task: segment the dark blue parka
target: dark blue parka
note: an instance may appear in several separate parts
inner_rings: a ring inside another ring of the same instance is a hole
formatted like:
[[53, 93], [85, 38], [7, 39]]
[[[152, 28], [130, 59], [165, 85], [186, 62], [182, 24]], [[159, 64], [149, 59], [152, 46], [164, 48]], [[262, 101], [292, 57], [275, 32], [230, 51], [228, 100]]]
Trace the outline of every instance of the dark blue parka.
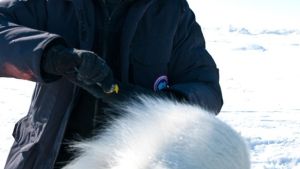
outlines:
[[[72, 110], [78, 92], [78, 88], [63, 78], [48, 83], [41, 75], [41, 57], [46, 46], [57, 39], [63, 39], [70, 46], [91, 51], [95, 34], [95, 11], [92, 0], [1, 0], [0, 5], [0, 76], [30, 80], [36, 82], [36, 87], [34, 91], [28, 115], [21, 119], [15, 126], [13, 133], [15, 140], [7, 161], [5, 169], [51, 169], [57, 156], [69, 115]], [[130, 66], [130, 74], [133, 78], [132, 83], [151, 89], [156, 79], [164, 74], [168, 77], [170, 88], [184, 95], [192, 103], [201, 105], [213, 111], [217, 114], [220, 110], [222, 105], [222, 98], [219, 83], [219, 74], [214, 61], [205, 48], [205, 42], [200, 27], [196, 22], [193, 14], [185, 0], [136, 0], [130, 8], [122, 30], [121, 43], [121, 59], [122, 83], [128, 83], [129, 71]]]

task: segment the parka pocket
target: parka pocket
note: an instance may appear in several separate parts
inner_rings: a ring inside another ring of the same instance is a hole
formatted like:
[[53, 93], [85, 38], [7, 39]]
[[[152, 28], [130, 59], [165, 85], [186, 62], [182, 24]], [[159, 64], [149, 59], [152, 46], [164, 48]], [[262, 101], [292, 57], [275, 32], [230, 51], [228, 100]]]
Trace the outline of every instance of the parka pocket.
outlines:
[[25, 117], [18, 121], [15, 125], [13, 132], [13, 136], [15, 140], [16, 143], [21, 147], [21, 151], [28, 151], [38, 140], [42, 129], [42, 125], [33, 123], [28, 116], [25, 116]]
[[153, 40], [149, 40], [141, 41], [136, 42], [131, 45], [131, 51], [130, 55], [131, 59], [131, 64], [133, 79], [135, 83], [143, 86], [152, 89], [155, 82], [158, 77], [162, 76], [166, 76], [168, 73], [168, 66], [172, 51], [171, 50], [171, 46], [170, 42], [166, 39], [157, 39]]

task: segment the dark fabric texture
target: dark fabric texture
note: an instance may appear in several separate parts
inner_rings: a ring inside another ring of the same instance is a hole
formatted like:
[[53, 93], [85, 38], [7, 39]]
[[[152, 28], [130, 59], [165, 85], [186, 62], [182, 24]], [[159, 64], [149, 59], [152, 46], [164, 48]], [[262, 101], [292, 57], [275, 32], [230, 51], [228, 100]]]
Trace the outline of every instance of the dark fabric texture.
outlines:
[[98, 54], [101, 58], [105, 59], [113, 71], [114, 76], [117, 80], [121, 80], [121, 70], [120, 65], [121, 67], [120, 53], [121, 33], [126, 14], [131, 3], [126, 1], [114, 0], [107, 1], [105, 4], [100, 0], [96, 0], [95, 4], [96, 8], [95, 14], [95, 36], [94, 40], [93, 51]]
[[[68, 121], [68, 122], [64, 136], [57, 159], [56, 158], [55, 168], [59, 169], [66, 165], [68, 161], [72, 158], [74, 158], [74, 152], [70, 151], [69, 146], [70, 142], [73, 141], [78, 141], [84, 139], [90, 138], [94, 135], [95, 127], [100, 128], [96, 124], [95, 112], [94, 112], [96, 100], [88, 92], [84, 90], [80, 90], [80, 94], [79, 94], [77, 103], [74, 108]], [[104, 117], [101, 119], [105, 119]]]
[[[44, 51], [53, 41], [60, 40], [72, 47], [85, 50], [93, 50], [96, 33], [96, 11], [93, 1], [87, 0], [30, 0], [24, 1], [14, 0], [0, 1], [0, 76], [30, 80], [36, 82], [36, 86], [28, 114], [16, 124], [13, 134], [15, 140], [6, 163], [5, 169], [52, 169], [60, 148], [70, 114], [74, 109], [78, 100], [79, 89], [64, 77], [50, 80], [42, 76], [41, 65], [41, 59]], [[154, 83], [162, 76], [167, 76], [169, 89], [181, 94], [188, 102], [206, 107], [215, 114], [219, 112], [223, 104], [219, 80], [219, 74], [215, 63], [205, 48], [205, 43], [200, 26], [196, 23], [194, 15], [185, 0], [135, 0], [126, 13], [120, 36], [120, 81], [125, 84], [132, 84], [153, 91]]]
[[[127, 1], [114, 0], [110, 0], [105, 3], [101, 0], [95, 0], [96, 15], [95, 16], [96, 34], [93, 47], [93, 51], [106, 61], [112, 69], [114, 73], [114, 77], [119, 80], [121, 75], [120, 70], [120, 38], [121, 30], [129, 4]], [[76, 106], [71, 114], [60, 149], [54, 168], [62, 168], [70, 159], [74, 158], [75, 152], [70, 151], [68, 146], [69, 140], [87, 139], [93, 136], [94, 131], [100, 132], [98, 131], [106, 126], [111, 116], [107, 116], [104, 111], [104, 108], [108, 105], [92, 96], [97, 96], [80, 89], [79, 100]]]

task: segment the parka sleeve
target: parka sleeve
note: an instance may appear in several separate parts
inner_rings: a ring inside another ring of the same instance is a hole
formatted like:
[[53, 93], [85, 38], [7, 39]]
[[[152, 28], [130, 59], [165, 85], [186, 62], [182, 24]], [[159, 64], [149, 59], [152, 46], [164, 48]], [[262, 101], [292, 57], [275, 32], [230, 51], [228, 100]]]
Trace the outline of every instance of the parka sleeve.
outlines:
[[29, 0], [25, 1], [13, 0], [5, 1], [0, 2], [0, 77], [11, 77], [38, 82], [43, 82], [43, 79], [41, 75], [41, 59], [44, 48], [55, 39], [59, 39], [62, 38], [57, 35], [49, 33], [43, 30], [46, 26], [47, 18], [45, 0]]
[[219, 113], [223, 104], [222, 94], [219, 82], [219, 73], [215, 63], [213, 59], [206, 49], [205, 45], [205, 41], [200, 27], [198, 23], [196, 22], [194, 14], [187, 4], [186, 0], [182, 0], [183, 4], [182, 15], [179, 22], [174, 41], [173, 55], [171, 60], [170, 73], [169, 77], [170, 79], [170, 89], [184, 96], [184, 97], [188, 102], [199, 105], [215, 114]]

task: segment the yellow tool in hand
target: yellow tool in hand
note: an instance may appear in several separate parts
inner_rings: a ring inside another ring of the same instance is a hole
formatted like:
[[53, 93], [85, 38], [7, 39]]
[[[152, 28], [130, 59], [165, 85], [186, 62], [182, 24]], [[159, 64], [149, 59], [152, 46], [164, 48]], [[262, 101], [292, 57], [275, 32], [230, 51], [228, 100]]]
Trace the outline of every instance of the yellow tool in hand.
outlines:
[[[109, 94], [114, 94], [112, 93], [118, 94], [119, 92], [119, 88], [118, 84], [113, 84], [109, 90], [103, 90], [104, 93]], [[99, 83], [96, 84], [101, 87], [103, 86]]]
[[113, 93], [118, 94], [119, 92], [119, 88], [118, 84], [113, 84], [110, 92], [108, 93]]

